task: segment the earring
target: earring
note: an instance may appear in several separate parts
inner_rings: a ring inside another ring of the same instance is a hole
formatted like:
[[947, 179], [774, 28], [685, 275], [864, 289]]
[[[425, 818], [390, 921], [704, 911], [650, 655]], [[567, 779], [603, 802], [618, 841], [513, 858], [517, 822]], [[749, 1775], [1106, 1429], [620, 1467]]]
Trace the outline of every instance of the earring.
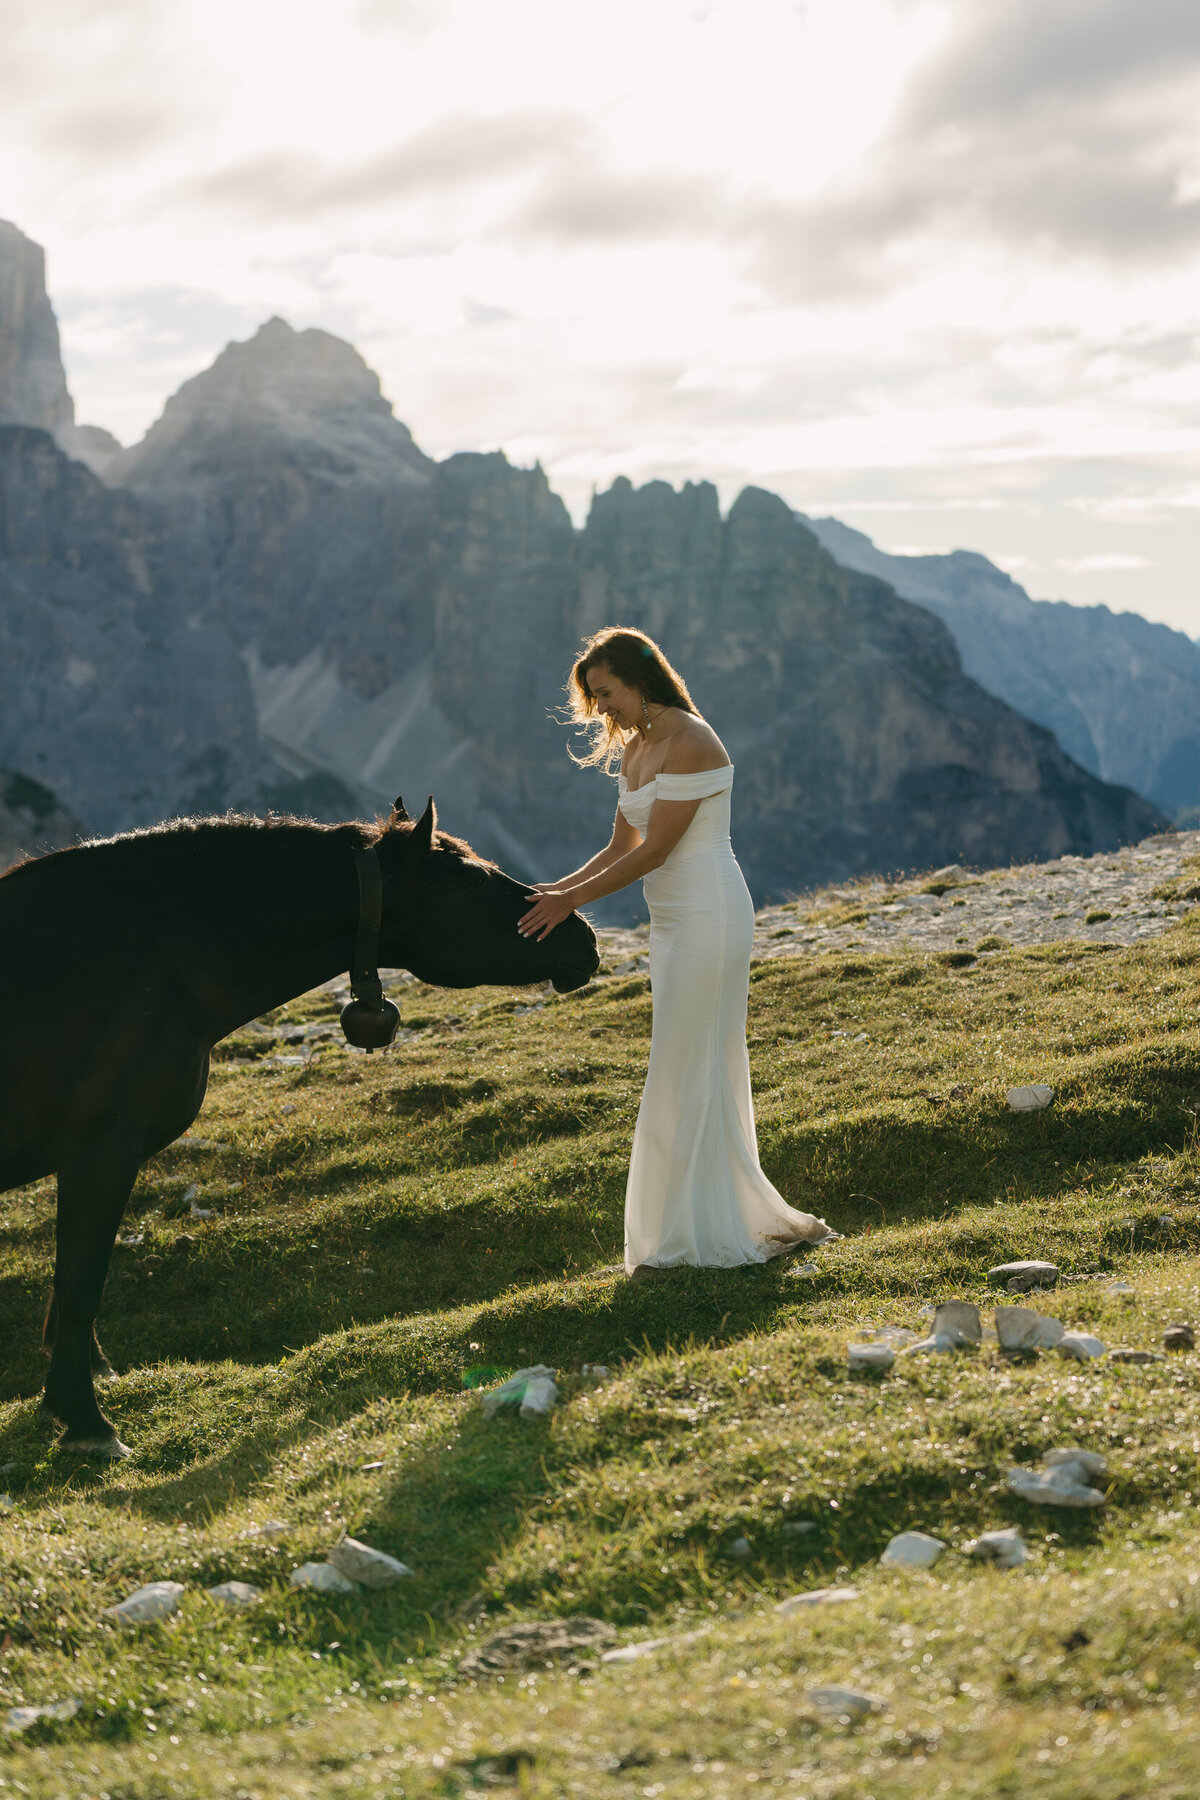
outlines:
[[644, 728], [647, 733], [652, 729], [652, 723], [649, 713], [646, 698], [643, 694], [643, 713], [645, 722]]

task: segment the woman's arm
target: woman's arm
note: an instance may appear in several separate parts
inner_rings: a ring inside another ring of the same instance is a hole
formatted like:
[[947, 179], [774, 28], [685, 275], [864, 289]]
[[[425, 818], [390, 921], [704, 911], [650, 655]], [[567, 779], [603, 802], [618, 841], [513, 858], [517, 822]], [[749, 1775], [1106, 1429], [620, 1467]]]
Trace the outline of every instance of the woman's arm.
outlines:
[[543, 938], [574, 910], [625, 887], [662, 865], [691, 823], [701, 802], [657, 800], [651, 808], [645, 839], [639, 841], [632, 827], [628, 828], [634, 840], [632, 847], [610, 860], [593, 874], [587, 874], [592, 864], [579, 872], [585, 879], [569, 878], [571, 885], [558, 885], [551, 891], [529, 896], [536, 902], [519, 922], [518, 929], [522, 935]]
[[536, 893], [561, 892], [582, 882], [608, 868], [635, 847], [640, 841], [636, 832], [618, 808], [615, 817], [612, 835], [608, 845], [577, 870], [555, 882], [533, 884]]

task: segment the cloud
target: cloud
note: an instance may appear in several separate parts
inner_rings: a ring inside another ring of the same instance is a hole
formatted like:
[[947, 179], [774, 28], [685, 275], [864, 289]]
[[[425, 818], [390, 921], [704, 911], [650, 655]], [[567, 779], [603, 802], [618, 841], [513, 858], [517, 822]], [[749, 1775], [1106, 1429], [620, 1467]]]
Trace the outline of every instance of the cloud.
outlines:
[[1075, 558], [1059, 558], [1056, 565], [1071, 574], [1089, 574], [1146, 568], [1154, 566], [1150, 560], [1139, 555], [1113, 552], [1099, 552]]
[[194, 201], [213, 202], [270, 219], [308, 217], [343, 209], [384, 204], [433, 191], [489, 182], [574, 150], [590, 137], [590, 128], [573, 112], [547, 107], [530, 107], [493, 115], [455, 113], [444, 117], [386, 150], [341, 169], [304, 151], [275, 151], [232, 164], [186, 183], [181, 196]]
[[928, 257], [982, 243], [1113, 263], [1186, 256], [1200, 249], [1200, 181], [1195, 164], [1194, 115], [1200, 103], [1200, 6], [1189, 0], [1052, 0], [958, 0], [949, 35], [912, 78], [890, 126], [853, 175], [816, 200], [791, 201], [767, 182], [737, 188], [718, 172], [619, 171], [597, 159], [562, 158], [508, 223], [515, 232], [558, 241], [609, 243], [692, 237], [738, 247], [766, 292], [790, 302], [881, 292], [926, 268]]

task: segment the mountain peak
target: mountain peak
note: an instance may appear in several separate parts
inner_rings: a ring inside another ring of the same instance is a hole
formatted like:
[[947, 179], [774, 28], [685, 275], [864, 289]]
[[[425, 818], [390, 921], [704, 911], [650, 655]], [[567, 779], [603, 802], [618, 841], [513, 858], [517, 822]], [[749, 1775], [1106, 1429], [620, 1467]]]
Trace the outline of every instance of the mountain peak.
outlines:
[[65, 380], [57, 322], [46, 291], [44, 251], [9, 221], [0, 220], [0, 424], [23, 424], [57, 433], [74, 425], [74, 406]]
[[285, 444], [303, 454], [322, 458], [346, 473], [368, 474], [371, 468], [395, 473], [397, 463], [424, 474], [427, 462], [381, 392], [380, 379], [351, 344], [319, 328], [297, 329], [277, 314], [266, 320], [248, 340], [229, 342], [207, 369], [186, 381], [170, 399], [144, 439], [114, 464], [109, 477], [134, 486], [174, 486], [201, 477], [215, 454], [224, 460], [260, 455], [266, 444]]

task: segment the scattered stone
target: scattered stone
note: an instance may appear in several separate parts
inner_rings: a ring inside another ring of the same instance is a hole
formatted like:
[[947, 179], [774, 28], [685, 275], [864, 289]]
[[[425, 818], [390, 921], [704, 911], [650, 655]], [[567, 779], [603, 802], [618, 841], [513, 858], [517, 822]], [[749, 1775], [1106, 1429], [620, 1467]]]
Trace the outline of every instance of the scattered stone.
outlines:
[[113, 1617], [126, 1624], [138, 1624], [165, 1619], [178, 1610], [185, 1589], [182, 1583], [166, 1580], [158, 1580], [142, 1586], [135, 1590], [121, 1602], [104, 1609], [106, 1615]]
[[576, 1664], [614, 1646], [616, 1631], [606, 1623], [584, 1615], [552, 1620], [512, 1624], [501, 1629], [465, 1655], [460, 1665], [461, 1673], [476, 1679], [523, 1669], [550, 1667], [557, 1663]]
[[246, 1607], [256, 1604], [262, 1597], [262, 1590], [239, 1580], [229, 1580], [206, 1590], [210, 1597], [231, 1608]]
[[600, 1380], [607, 1379], [610, 1373], [608, 1365], [583, 1363], [581, 1369], [581, 1375], [585, 1378]]
[[862, 1341], [882, 1344], [894, 1351], [899, 1351], [918, 1340], [919, 1334], [909, 1329], [893, 1326], [886, 1326], [862, 1333]]
[[815, 1522], [809, 1521], [787, 1521], [781, 1525], [781, 1534], [786, 1537], [797, 1537], [809, 1534], [817, 1529]]
[[709, 1634], [712, 1626], [704, 1626], [688, 1633], [656, 1638], [606, 1651], [601, 1656], [600, 1661], [605, 1664], [618, 1664], [636, 1661], [661, 1649], [687, 1645]]
[[66, 1721], [76, 1716], [81, 1709], [82, 1703], [78, 1698], [70, 1698], [41, 1705], [20, 1706], [9, 1709], [3, 1720], [3, 1729], [10, 1732], [24, 1731], [40, 1720]]
[[503, 1407], [514, 1406], [524, 1409], [527, 1392], [533, 1382], [548, 1384], [553, 1391], [548, 1406], [543, 1403], [546, 1390], [544, 1385], [535, 1390], [533, 1411], [549, 1411], [558, 1395], [553, 1380], [555, 1370], [544, 1365], [535, 1365], [517, 1371], [498, 1387], [481, 1393], [481, 1402], [484, 1418], [491, 1420]]
[[349, 1579], [332, 1563], [307, 1562], [291, 1571], [289, 1586], [299, 1589], [304, 1588], [325, 1592], [358, 1592], [357, 1582]]
[[1134, 1294], [1135, 1290], [1133, 1286], [1121, 1281], [1114, 1281], [1105, 1289], [1106, 1293], [1116, 1296], [1129, 1296]]
[[1031, 1503], [1080, 1508], [1104, 1505], [1105, 1493], [1089, 1485], [1091, 1478], [1107, 1474], [1106, 1460], [1096, 1453], [1079, 1450], [1050, 1450], [1043, 1458], [1040, 1470], [1018, 1465], [1010, 1470], [1006, 1478], [1010, 1491]]
[[387, 1588], [404, 1578], [413, 1576], [412, 1568], [387, 1554], [374, 1549], [352, 1538], [345, 1538], [329, 1551], [327, 1560], [349, 1580], [371, 1589]]
[[995, 1313], [996, 1331], [1001, 1348], [1008, 1350], [1050, 1348], [1058, 1344], [1064, 1335], [1064, 1327], [1059, 1320], [1040, 1314], [1030, 1307], [1014, 1306], [996, 1306]]
[[1110, 1363], [1141, 1365], [1159, 1363], [1165, 1360], [1159, 1353], [1137, 1348], [1116, 1348], [1109, 1351], [1108, 1355]]
[[773, 1609], [777, 1614], [786, 1615], [812, 1607], [848, 1602], [859, 1598], [861, 1592], [852, 1585], [811, 1590], [790, 1596], [777, 1603]]
[[359, 1466], [359, 1473], [376, 1473], [382, 1471], [385, 1466], [385, 1462], [381, 1459], [367, 1462]]
[[964, 1553], [978, 1560], [990, 1562], [1001, 1568], [1013, 1568], [1021, 1565], [1028, 1559], [1028, 1550], [1017, 1526], [983, 1533], [979, 1538], [964, 1546]]
[[930, 1568], [934, 1565], [946, 1547], [943, 1541], [919, 1531], [908, 1531], [893, 1537], [880, 1557], [881, 1565], [892, 1567]]
[[808, 1689], [805, 1697], [821, 1711], [832, 1714], [848, 1722], [863, 1717], [870, 1713], [885, 1710], [889, 1703], [884, 1698], [864, 1692], [833, 1686], [827, 1686]]
[[1006, 1098], [1008, 1109], [1015, 1113], [1043, 1110], [1050, 1105], [1054, 1097], [1054, 1089], [1045, 1084], [1036, 1083], [1030, 1085], [1014, 1087], [1007, 1092]]
[[1165, 1350], [1175, 1352], [1189, 1351], [1195, 1348], [1195, 1336], [1193, 1328], [1187, 1324], [1180, 1324], [1168, 1327], [1164, 1332], [1162, 1340]]
[[989, 1284], [1001, 1286], [1012, 1292], [1028, 1292], [1035, 1288], [1055, 1288], [1060, 1279], [1058, 1266], [1049, 1262], [1034, 1260], [1020, 1260], [992, 1267], [987, 1274]]
[[1081, 1361], [1102, 1356], [1106, 1353], [1106, 1347], [1102, 1341], [1093, 1335], [1080, 1331], [1064, 1332], [1055, 1347], [1060, 1354]]
[[860, 1370], [873, 1370], [888, 1371], [895, 1363], [895, 1352], [885, 1344], [875, 1343], [849, 1343], [847, 1347], [848, 1368], [852, 1372]]
[[752, 1554], [752, 1547], [749, 1541], [742, 1535], [728, 1543], [727, 1554], [735, 1560], [744, 1561], [749, 1559]]
[[291, 1528], [288, 1522], [278, 1519], [269, 1519], [244, 1530], [241, 1534], [243, 1540], [261, 1537], [273, 1542], [288, 1534]]
[[929, 1352], [943, 1352], [971, 1345], [979, 1345], [982, 1341], [982, 1323], [978, 1307], [967, 1302], [951, 1301], [939, 1305], [934, 1312], [932, 1334], [928, 1337], [907, 1346], [900, 1354], [907, 1355]]
[[15, 1503], [11, 1495], [4, 1493], [0, 1495], [0, 1513], [11, 1511], [15, 1508]]
[[519, 1412], [520, 1418], [544, 1417], [550, 1414], [557, 1402], [558, 1394], [555, 1380], [550, 1376], [535, 1376], [528, 1381], [520, 1405]]
[[820, 1273], [818, 1265], [811, 1263], [792, 1263], [786, 1268], [785, 1273], [788, 1278], [794, 1278], [804, 1276], [814, 1276]]

